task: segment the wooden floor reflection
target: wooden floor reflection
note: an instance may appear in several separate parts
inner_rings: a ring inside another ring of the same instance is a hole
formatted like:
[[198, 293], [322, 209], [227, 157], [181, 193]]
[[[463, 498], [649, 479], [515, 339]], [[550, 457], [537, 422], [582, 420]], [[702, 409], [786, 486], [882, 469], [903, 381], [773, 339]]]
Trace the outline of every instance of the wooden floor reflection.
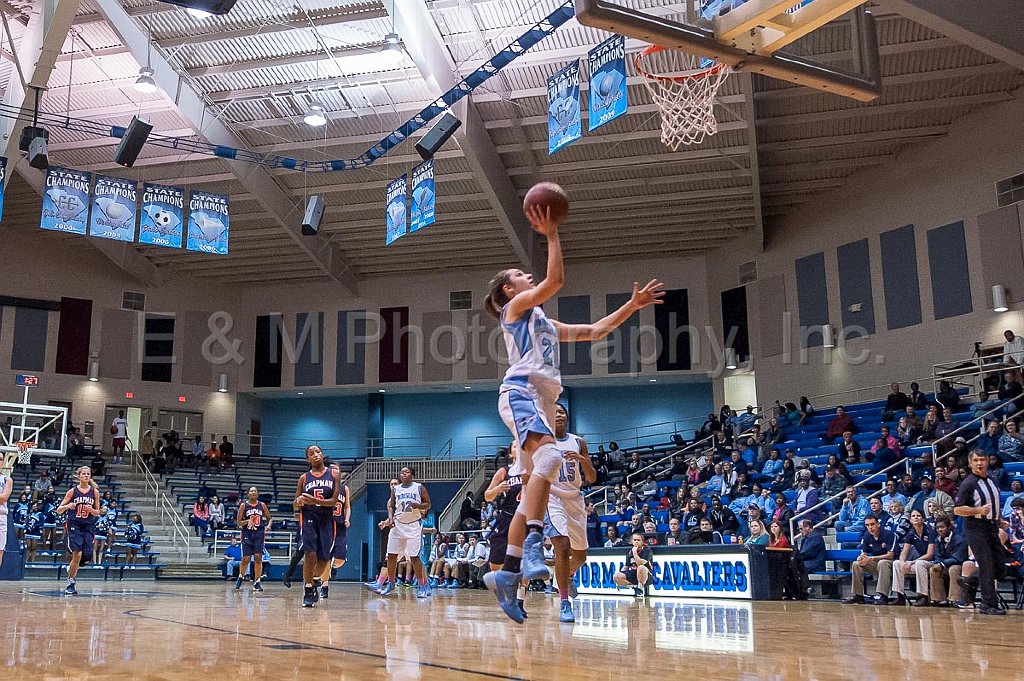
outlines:
[[505, 619], [486, 592], [441, 592], [425, 602], [406, 591], [385, 601], [354, 585], [334, 586], [327, 606], [305, 611], [300, 606], [301, 590], [270, 583], [262, 596], [221, 584], [141, 582], [121, 585], [82, 582], [78, 598], [61, 598], [56, 583], [0, 582], [1, 679], [157, 679], [198, 681], [228, 679], [340, 679], [413, 681], [420, 679], [654, 679], [701, 678], [724, 679], [922, 679], [1022, 678], [1024, 658], [1020, 645], [1024, 615], [1015, 611], [1003, 618], [950, 610], [845, 606], [829, 603], [754, 603], [580, 598], [575, 626], [557, 623], [557, 600], [531, 593], [527, 624], [518, 627]]

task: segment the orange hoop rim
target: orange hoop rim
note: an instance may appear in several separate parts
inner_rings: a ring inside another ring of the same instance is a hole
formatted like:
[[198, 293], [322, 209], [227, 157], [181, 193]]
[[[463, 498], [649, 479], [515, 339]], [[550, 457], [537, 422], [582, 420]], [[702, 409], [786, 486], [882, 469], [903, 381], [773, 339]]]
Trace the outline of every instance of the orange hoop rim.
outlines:
[[36, 444], [35, 442], [27, 441], [20, 441], [15, 443], [18, 449], [18, 453], [24, 453], [31, 449], [35, 448]]
[[691, 72], [678, 76], [665, 76], [652, 73], [643, 68], [641, 59], [670, 48], [658, 45], [651, 45], [634, 55], [633, 61], [635, 68], [639, 74], [649, 79], [667, 82], [680, 83], [690, 80], [705, 78], [711, 76], [717, 76], [728, 65], [715, 61], [711, 67], [695, 69]]

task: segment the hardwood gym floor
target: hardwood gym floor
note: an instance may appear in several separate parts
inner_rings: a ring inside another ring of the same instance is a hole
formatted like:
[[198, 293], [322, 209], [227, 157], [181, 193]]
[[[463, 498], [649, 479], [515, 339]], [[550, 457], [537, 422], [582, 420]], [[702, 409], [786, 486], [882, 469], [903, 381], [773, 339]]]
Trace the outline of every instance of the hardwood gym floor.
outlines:
[[830, 603], [753, 603], [581, 597], [577, 602], [577, 624], [558, 624], [556, 598], [530, 593], [527, 623], [521, 627], [506, 620], [486, 591], [439, 591], [431, 600], [419, 600], [407, 589], [385, 600], [356, 585], [333, 585], [330, 599], [311, 611], [300, 608], [301, 588], [284, 589], [280, 583], [268, 583], [264, 593], [255, 597], [247, 584], [240, 593], [223, 583], [147, 582], [122, 583], [80, 582], [77, 598], [60, 597], [62, 582], [0, 582], [0, 679], [144, 679], [210, 681], [223, 679], [440, 680], [489, 679], [671, 680], [676, 679], [905, 679], [912, 681], [1020, 677], [1024, 661], [1020, 640], [1024, 616], [1015, 610], [1001, 618], [951, 610], [841, 605]]

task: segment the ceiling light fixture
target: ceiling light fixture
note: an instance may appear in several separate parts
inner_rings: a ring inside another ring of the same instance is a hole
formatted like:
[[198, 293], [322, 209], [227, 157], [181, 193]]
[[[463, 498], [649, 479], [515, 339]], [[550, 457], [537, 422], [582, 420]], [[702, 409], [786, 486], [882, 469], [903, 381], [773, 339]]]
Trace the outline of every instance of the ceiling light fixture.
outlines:
[[153, 93], [157, 90], [157, 86], [153, 77], [154, 73], [153, 69], [149, 67], [144, 67], [139, 69], [139, 75], [134, 84], [134, 89], [139, 92], [145, 94]]
[[189, 7], [185, 9], [186, 13], [195, 18], [200, 19], [205, 19], [215, 15], [213, 13], [199, 8], [193, 7]]
[[304, 123], [312, 127], [320, 127], [326, 125], [328, 122], [324, 106], [318, 102], [313, 102], [308, 105], [303, 119]]

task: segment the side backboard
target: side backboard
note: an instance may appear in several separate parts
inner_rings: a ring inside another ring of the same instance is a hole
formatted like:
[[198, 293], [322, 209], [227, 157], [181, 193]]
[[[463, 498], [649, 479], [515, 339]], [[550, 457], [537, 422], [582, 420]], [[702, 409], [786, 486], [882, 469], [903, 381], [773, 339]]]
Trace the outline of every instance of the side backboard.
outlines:
[[32, 449], [34, 454], [62, 457], [66, 454], [67, 444], [68, 413], [67, 408], [58, 406], [0, 402], [0, 452], [18, 452], [17, 442], [34, 442]]

